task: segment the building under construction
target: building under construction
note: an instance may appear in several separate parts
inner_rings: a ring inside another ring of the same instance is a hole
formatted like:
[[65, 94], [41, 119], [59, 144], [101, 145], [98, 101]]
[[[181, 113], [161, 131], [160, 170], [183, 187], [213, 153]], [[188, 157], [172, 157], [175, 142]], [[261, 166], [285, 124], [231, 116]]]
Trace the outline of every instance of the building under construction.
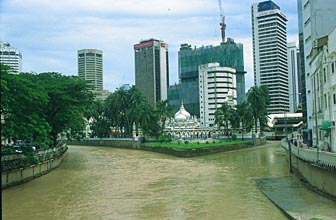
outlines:
[[237, 100], [238, 105], [245, 98], [245, 77], [243, 53], [243, 45], [239, 43], [235, 43], [233, 39], [228, 38], [226, 42], [222, 42], [219, 46], [203, 46], [199, 48], [192, 48], [191, 45], [185, 44], [181, 45], [178, 55], [178, 62], [179, 84], [170, 87], [168, 93], [169, 104], [177, 110], [181, 104], [182, 100], [186, 109], [193, 115], [200, 116], [199, 107], [199, 84], [198, 80], [199, 74], [198, 69], [200, 65], [217, 62], [223, 67], [230, 67], [236, 70]]

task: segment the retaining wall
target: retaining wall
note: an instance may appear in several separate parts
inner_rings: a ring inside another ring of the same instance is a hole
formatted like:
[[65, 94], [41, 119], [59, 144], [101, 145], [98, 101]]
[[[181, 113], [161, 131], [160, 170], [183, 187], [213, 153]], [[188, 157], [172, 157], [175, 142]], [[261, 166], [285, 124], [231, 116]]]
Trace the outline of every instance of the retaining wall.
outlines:
[[139, 139], [139, 141], [135, 141], [131, 138], [101, 138], [103, 139], [96, 138], [98, 139], [90, 138], [92, 139], [87, 139], [79, 141], [67, 141], [67, 144], [70, 145], [74, 145], [93, 146], [102, 146], [119, 148], [123, 148], [130, 149], [139, 148], [141, 143]]
[[255, 146], [251, 143], [252, 144], [236, 145], [227, 145], [212, 147], [204, 147], [188, 149], [171, 148], [167, 147], [150, 146], [146, 145], [141, 145], [140, 150], [150, 151], [167, 154], [179, 157], [192, 157], [205, 155], [217, 153], [243, 149], [252, 147]]
[[[316, 149], [308, 149], [297, 147], [291, 144], [292, 167], [297, 175], [301, 178], [305, 180], [312, 188], [330, 197], [336, 201], [336, 154], [334, 153], [319, 151]], [[287, 151], [287, 156], [289, 156], [288, 145], [287, 141], [281, 141], [282, 145]]]
[[[118, 148], [133, 149], [149, 151], [167, 154], [179, 157], [191, 157], [204, 155], [241, 149], [253, 147], [252, 141], [249, 145], [249, 143], [241, 145], [227, 145], [212, 147], [203, 147], [191, 149], [182, 149], [165, 147], [151, 146], [145, 144], [141, 144], [140, 138], [138, 141], [135, 141], [131, 138], [104, 138], [100, 139], [99, 138], [95, 139], [88, 139], [80, 141], [67, 141], [67, 145], [72, 145], [95, 146], [102, 146]], [[256, 144], [257, 146], [262, 145], [266, 143], [266, 137], [261, 139], [257, 139]]]
[[12, 170], [7, 171], [3, 171], [1, 172], [2, 178], [2, 189], [8, 188], [12, 186], [18, 185], [24, 183], [41, 176], [51, 171], [59, 166], [62, 162], [65, 157], [67, 152], [65, 151], [64, 153], [53, 159], [47, 160], [35, 165], [28, 166]]

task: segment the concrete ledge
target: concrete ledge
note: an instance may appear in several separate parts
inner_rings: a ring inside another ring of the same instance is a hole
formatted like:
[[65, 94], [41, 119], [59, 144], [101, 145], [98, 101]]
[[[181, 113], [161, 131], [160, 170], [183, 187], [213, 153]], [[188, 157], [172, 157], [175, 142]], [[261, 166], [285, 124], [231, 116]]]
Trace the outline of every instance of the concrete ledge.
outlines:
[[265, 196], [277, 206], [289, 219], [294, 220], [300, 219], [303, 220], [317, 219], [330, 220], [334, 220], [336, 215], [335, 203], [327, 198], [323, 197], [304, 187], [298, 179], [293, 176], [288, 176], [286, 177], [279, 177], [257, 178], [255, 179], [257, 186]]
[[231, 145], [227, 145], [211, 147], [207, 147], [205, 144], [205, 147], [187, 149], [183, 149], [167, 147], [155, 146], [149, 146], [145, 144], [141, 145], [140, 150], [150, 151], [155, 152], [162, 153], [175, 156], [178, 157], [193, 157], [211, 154], [222, 152], [232, 151], [237, 150], [254, 147], [255, 146], [251, 143], [252, 144], [248, 144], [238, 145], [239, 144]]
[[[111, 147], [116, 148], [131, 149], [149, 151], [171, 155], [179, 157], [192, 157], [205, 155], [242, 149], [254, 147], [253, 143], [240, 145], [236, 144], [227, 145], [210, 147], [205, 144], [204, 143], [204, 147], [187, 149], [183, 149], [167, 147], [153, 146], [146, 145], [146, 143], [141, 144], [140, 141], [135, 141], [131, 138], [127, 139], [123, 138], [124, 139], [119, 139], [113, 138], [115, 139], [88, 139], [80, 141], [67, 141], [68, 146], [69, 145], [97, 146]], [[262, 145], [266, 143], [266, 138], [256, 139], [256, 146]]]
[[[325, 161], [320, 160], [320, 155], [332, 154], [327, 152], [318, 152], [316, 150], [298, 148], [292, 145], [291, 144], [291, 149], [292, 167], [296, 175], [304, 181], [308, 187], [319, 193], [336, 201], [336, 168], [332, 165], [336, 162], [329, 158]], [[283, 148], [285, 149], [288, 157], [289, 157], [289, 152], [288, 147], [286, 142], [282, 141], [281, 143]], [[333, 153], [332, 158], [335, 158], [335, 154]]]
[[1, 173], [2, 177], [2, 189], [5, 189], [14, 186], [22, 184], [28, 182], [45, 174], [46, 174], [55, 169], [60, 165], [67, 154], [67, 150], [61, 155], [59, 156], [49, 160], [43, 162], [36, 165], [32, 165], [8, 171], [4, 171]]

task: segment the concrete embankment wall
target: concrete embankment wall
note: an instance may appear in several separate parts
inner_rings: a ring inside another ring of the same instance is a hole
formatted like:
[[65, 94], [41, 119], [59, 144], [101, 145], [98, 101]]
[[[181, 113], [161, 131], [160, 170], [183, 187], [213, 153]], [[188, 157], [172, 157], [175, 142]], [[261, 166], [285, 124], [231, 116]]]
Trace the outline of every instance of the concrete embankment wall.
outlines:
[[245, 144], [243, 145], [228, 145], [212, 147], [197, 148], [189, 149], [183, 149], [173, 148], [163, 147], [153, 146], [143, 145], [139, 148], [142, 150], [150, 151], [167, 154], [179, 157], [192, 157], [205, 155], [217, 153], [243, 149], [253, 147], [253, 144]]
[[[142, 144], [138, 141], [128, 138], [120, 139], [114, 138], [116, 139], [109, 139], [89, 139], [81, 141], [68, 141], [67, 144], [70, 145], [98, 146], [102, 146], [119, 148], [132, 149], [142, 150], [155, 152], [162, 153], [179, 157], [191, 157], [204, 155], [235, 150], [238, 150], [253, 147], [253, 142], [240, 145], [226, 145], [222, 146], [198, 148], [190, 149], [184, 149], [172, 148], [155, 146], [151, 146], [144, 144], [146, 143]], [[266, 143], [266, 138], [262, 139], [258, 139], [255, 145], [262, 145]]]
[[74, 145], [93, 146], [101, 146], [110, 147], [121, 148], [132, 149], [139, 148], [141, 143], [130, 138], [121, 138], [109, 139], [105, 138], [107, 139], [89, 139], [78, 141], [67, 141], [67, 144], [70, 145]]
[[66, 150], [62, 155], [35, 165], [28, 166], [13, 170], [7, 171], [2, 171], [1, 176], [2, 174], [2, 189], [4, 189], [27, 182], [33, 179], [41, 176], [51, 171], [56, 168], [61, 164], [67, 153]]
[[[319, 151], [317, 149], [297, 147], [291, 144], [291, 150], [292, 166], [293, 170], [299, 177], [307, 182], [310, 187], [317, 191], [321, 192], [326, 195], [331, 197], [332, 199], [336, 200], [336, 154], [331, 152]], [[283, 140], [281, 143], [283, 148], [287, 149], [287, 157], [289, 157], [289, 147], [287, 142]]]
[[321, 167], [302, 160], [296, 156], [292, 156], [292, 165], [298, 175], [306, 181], [314, 188], [319, 191], [331, 197], [336, 200], [336, 170], [331, 169], [326, 167]]

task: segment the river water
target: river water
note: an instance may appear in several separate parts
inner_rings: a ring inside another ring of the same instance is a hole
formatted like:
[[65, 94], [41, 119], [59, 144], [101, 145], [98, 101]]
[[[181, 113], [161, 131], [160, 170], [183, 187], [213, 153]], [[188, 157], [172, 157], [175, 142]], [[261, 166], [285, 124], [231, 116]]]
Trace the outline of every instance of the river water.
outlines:
[[285, 176], [289, 175], [284, 150], [279, 147], [269, 146], [192, 158], [177, 158], [172, 156], [150, 152], [98, 147], [76, 146], [70, 146], [67, 157], [58, 169], [46, 175], [25, 184], [2, 191], [3, 219], [8, 220], [23, 220], [27, 219], [36, 220], [71, 220], [129, 220], [133, 219], [160, 220], [228, 219], [232, 220], [239, 219], [268, 220], [287, 219], [256, 187], [255, 178]]

